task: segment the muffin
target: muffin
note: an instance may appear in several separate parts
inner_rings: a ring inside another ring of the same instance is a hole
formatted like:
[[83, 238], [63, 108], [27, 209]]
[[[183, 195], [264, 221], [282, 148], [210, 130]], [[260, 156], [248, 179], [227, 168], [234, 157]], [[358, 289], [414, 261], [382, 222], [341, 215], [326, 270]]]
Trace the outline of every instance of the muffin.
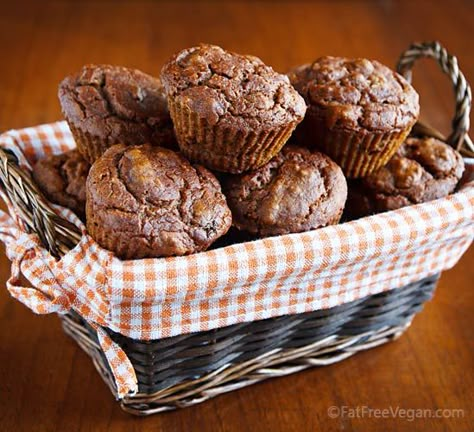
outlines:
[[347, 196], [347, 184], [341, 169], [327, 156], [318, 152], [312, 152], [308, 149], [287, 145], [279, 154], [258, 170], [236, 176], [229, 176], [224, 182], [223, 186], [233, 217], [233, 223], [238, 229], [262, 236], [269, 236], [306, 231], [337, 223], [341, 216]]
[[125, 259], [184, 255], [205, 250], [218, 238], [227, 232], [231, 224], [231, 214], [219, 184], [214, 175], [202, 166], [192, 165], [180, 155], [168, 149], [150, 145], [130, 146], [120, 144], [110, 148], [93, 164], [87, 182], [87, 199], [86, 203], [87, 229], [90, 235], [103, 247], [112, 251], [119, 257]]
[[262, 166], [278, 153], [289, 137], [296, 126], [303, 118], [306, 108], [303, 98], [296, 92], [285, 75], [278, 74], [256, 57], [228, 52], [217, 46], [202, 44], [196, 47], [186, 49], [175, 55], [162, 69], [161, 79], [167, 94], [169, 107], [180, 149], [182, 153], [192, 161], [201, 163], [210, 169], [231, 173], [239, 173]]
[[36, 183], [47, 198], [52, 202], [71, 209], [78, 216], [83, 220], [85, 216], [86, 185], [86, 181], [90, 166], [77, 150], [73, 150], [62, 154], [55, 155], [51, 155], [37, 161], [33, 169], [33, 177]]
[[418, 95], [411, 85], [400, 75], [378, 62], [364, 59], [350, 59], [335, 57], [321, 57], [312, 64], [304, 65], [289, 73], [290, 81], [306, 101], [308, 108], [305, 119], [297, 129], [296, 138], [300, 144], [318, 149], [329, 155], [340, 166], [348, 178], [364, 177], [387, 163], [407, 136], [419, 116], [419, 106]]
[[141, 144], [146, 142], [170, 148], [177, 148], [165, 96], [160, 81], [140, 71], [123, 67], [106, 65], [85, 65], [78, 74], [64, 78], [59, 87], [59, 98], [62, 110], [75, 139], [78, 149], [87, 160], [92, 163], [111, 146], [118, 143], [127, 144]]
[[345, 217], [354, 218], [400, 208], [409, 205], [421, 203], [444, 197], [453, 191], [461, 178], [464, 170], [464, 162], [460, 154], [450, 146], [434, 138], [408, 138], [397, 151], [395, 155], [388, 164], [365, 178], [349, 183], [349, 196], [345, 211]]

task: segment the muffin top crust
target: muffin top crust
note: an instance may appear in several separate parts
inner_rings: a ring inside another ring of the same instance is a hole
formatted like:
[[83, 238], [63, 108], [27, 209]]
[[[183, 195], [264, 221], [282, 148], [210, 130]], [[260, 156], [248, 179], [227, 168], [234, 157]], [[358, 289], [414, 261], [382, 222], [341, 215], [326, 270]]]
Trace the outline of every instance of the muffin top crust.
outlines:
[[175, 55], [162, 68], [161, 79], [168, 95], [186, 105], [193, 111], [213, 125], [223, 123], [240, 127], [259, 128], [262, 124], [275, 125], [301, 121], [306, 111], [305, 102], [290, 84], [287, 76], [274, 71], [271, 67], [267, 66], [257, 57], [232, 53], [213, 45], [201, 44], [201, 45], [184, 50]]
[[344, 206], [347, 195], [347, 184], [341, 169], [327, 155], [287, 144], [280, 153], [264, 166], [254, 171], [238, 176], [230, 176], [224, 180], [223, 189], [234, 217], [233, 225], [242, 230], [264, 236], [306, 231], [338, 222]]
[[67, 119], [77, 127], [86, 132], [97, 136], [111, 144], [119, 143], [138, 144], [145, 142], [151, 142], [166, 146], [174, 141], [172, 124], [167, 105], [166, 97], [160, 80], [152, 77], [138, 70], [117, 66], [91, 64], [85, 66], [75, 75], [67, 77], [59, 84], [59, 97], [62, 109]]
[[400, 75], [377, 61], [364, 59], [350, 59], [339, 57], [324, 56], [318, 59], [311, 64], [306, 64], [295, 69], [288, 74], [293, 85], [304, 98], [309, 107], [309, 111], [325, 117], [328, 128], [336, 127], [354, 129], [366, 129], [372, 131], [384, 131], [404, 129], [413, 125], [419, 114], [419, 100], [418, 95], [411, 85]]
[[33, 169], [33, 177], [40, 188], [49, 200], [55, 203], [66, 207], [72, 210], [81, 218], [85, 217], [86, 181], [90, 166], [77, 150], [72, 150], [61, 154], [48, 156], [37, 161]]
[[87, 226], [92, 236], [105, 247], [115, 251], [120, 258], [135, 258], [183, 255], [204, 250], [214, 241], [228, 230], [231, 224], [231, 214], [220, 186], [214, 175], [202, 166], [192, 165], [179, 154], [167, 149], [148, 144], [137, 146], [127, 146], [118, 144], [110, 148], [92, 166], [87, 183]]

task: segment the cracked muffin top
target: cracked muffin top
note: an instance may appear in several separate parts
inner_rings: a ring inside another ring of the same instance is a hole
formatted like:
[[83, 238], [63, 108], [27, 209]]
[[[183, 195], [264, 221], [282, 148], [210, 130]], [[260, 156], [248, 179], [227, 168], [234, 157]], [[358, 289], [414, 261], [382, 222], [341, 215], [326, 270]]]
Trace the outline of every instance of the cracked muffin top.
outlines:
[[203, 44], [184, 50], [175, 55], [162, 69], [161, 80], [169, 97], [178, 98], [212, 125], [222, 123], [243, 128], [258, 129], [263, 123], [267, 125], [278, 125], [301, 120], [305, 113], [306, 107], [304, 101], [291, 85], [287, 77], [276, 72], [256, 57], [229, 52], [217, 46]]
[[287, 144], [281, 152], [265, 165], [257, 170], [238, 176], [229, 176], [224, 180], [223, 188], [233, 215], [233, 223], [239, 229], [262, 236], [277, 235], [295, 232], [301, 232], [337, 223], [342, 213], [347, 195], [347, 184], [341, 169], [327, 155]]
[[311, 64], [306, 64], [295, 69], [288, 74], [291, 82], [296, 89], [304, 98], [310, 111], [325, 117], [328, 128], [338, 127], [342, 128], [355, 129], [363, 128], [372, 131], [389, 131], [395, 129], [404, 129], [411, 126], [416, 120], [419, 114], [419, 100], [418, 95], [412, 86], [400, 75], [377, 61], [326, 56], [318, 59]]
[[62, 81], [59, 87], [59, 97], [63, 113], [70, 123], [83, 131], [109, 143], [110, 145], [119, 143], [132, 144], [139, 144], [147, 142], [155, 143], [164, 146], [173, 145], [174, 141], [172, 124], [163, 88], [160, 81], [138, 70], [118, 66], [102, 65], [85, 65], [78, 74], [67, 77]]
[[202, 166], [192, 165], [179, 154], [167, 149], [148, 144], [137, 146], [127, 146], [118, 144], [110, 148], [92, 166], [87, 183], [87, 228], [91, 236], [104, 247], [114, 252], [120, 258], [131, 259], [189, 254], [207, 249], [217, 238], [226, 233], [231, 224], [231, 214], [219, 184], [214, 175]]
[[398, 209], [405, 206], [429, 201], [443, 197], [453, 192], [462, 176], [464, 169], [464, 162], [461, 155], [447, 144], [434, 138], [408, 138], [402, 145], [388, 164], [369, 176], [361, 180], [350, 184], [349, 191], [349, 197], [346, 214], [353, 217], [362, 216], [383, 211]]
[[72, 150], [61, 154], [48, 156], [37, 161], [33, 169], [33, 178], [46, 197], [52, 202], [68, 208], [75, 212], [82, 220], [85, 215], [86, 185], [86, 181], [90, 166], [77, 150]]

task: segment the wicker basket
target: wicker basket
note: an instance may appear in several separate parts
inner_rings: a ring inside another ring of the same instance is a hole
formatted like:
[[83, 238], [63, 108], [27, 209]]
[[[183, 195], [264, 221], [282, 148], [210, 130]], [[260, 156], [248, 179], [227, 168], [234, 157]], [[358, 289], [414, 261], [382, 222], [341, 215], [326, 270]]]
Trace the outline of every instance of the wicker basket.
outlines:
[[[414, 315], [421, 310], [423, 303], [432, 297], [439, 275], [435, 275], [408, 285], [326, 309], [237, 324], [208, 331], [186, 334], [150, 341], [136, 340], [105, 329], [110, 336], [124, 351], [133, 365], [138, 379], [138, 394], [124, 397], [120, 402], [123, 409], [136, 415], [146, 415], [192, 405], [213, 397], [269, 378], [287, 375], [309, 367], [327, 365], [344, 359], [362, 350], [374, 347], [398, 337], [410, 324]], [[64, 254], [80, 240], [80, 234], [75, 226], [55, 214], [48, 202], [37, 189], [28, 173], [20, 169], [14, 156], [0, 148], [0, 182], [9, 201], [26, 228], [37, 234], [51, 254], [58, 257]], [[397, 69], [409, 79], [414, 61], [420, 57], [431, 57], [437, 60], [444, 72], [449, 75], [454, 85], [456, 97], [456, 113], [453, 123], [453, 133], [447, 138], [448, 142], [467, 156], [472, 157], [474, 148], [467, 134], [471, 101], [470, 89], [458, 68], [456, 59], [448, 54], [438, 43], [426, 43], [411, 46], [400, 59]], [[72, 311], [61, 316], [64, 329], [91, 357], [97, 369], [115, 395], [115, 383], [95, 330], [78, 314]], [[413, 130], [412, 134], [433, 136], [444, 139], [440, 133], [419, 123]]]

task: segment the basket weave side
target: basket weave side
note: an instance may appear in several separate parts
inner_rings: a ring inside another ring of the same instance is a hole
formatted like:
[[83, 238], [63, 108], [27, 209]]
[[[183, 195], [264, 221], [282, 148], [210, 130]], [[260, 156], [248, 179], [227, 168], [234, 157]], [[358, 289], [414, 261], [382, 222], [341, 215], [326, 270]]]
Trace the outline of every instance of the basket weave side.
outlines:
[[[250, 385], [269, 378], [287, 375], [314, 366], [324, 366], [344, 359], [358, 352], [392, 340], [401, 334], [409, 325], [413, 316], [432, 295], [438, 279], [437, 275], [402, 287], [328, 309], [234, 325], [214, 330], [178, 336], [152, 341], [138, 341], [109, 331], [110, 335], [122, 348], [134, 366], [139, 384], [139, 394], [125, 398], [121, 403], [125, 410], [134, 414], [145, 415], [192, 405], [229, 391]], [[75, 313], [62, 317], [64, 330], [91, 356], [98, 371], [115, 394], [114, 381], [103, 353], [98, 344], [96, 332]]]

